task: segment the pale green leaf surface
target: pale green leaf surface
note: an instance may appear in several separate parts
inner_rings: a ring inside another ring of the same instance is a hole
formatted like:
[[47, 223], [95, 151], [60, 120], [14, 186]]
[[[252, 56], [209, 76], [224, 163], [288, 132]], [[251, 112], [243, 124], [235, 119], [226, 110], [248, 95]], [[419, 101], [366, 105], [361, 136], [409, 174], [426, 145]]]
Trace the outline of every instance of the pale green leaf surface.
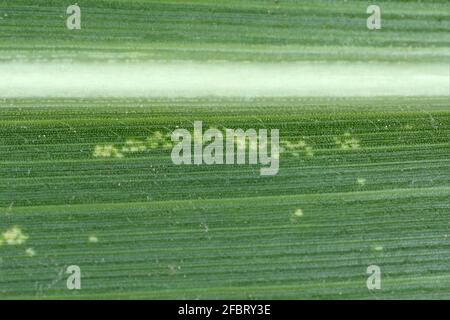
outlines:
[[[64, 28], [66, 1], [3, 0], [0, 4], [0, 118], [0, 299], [101, 298], [184, 299], [206, 298], [239, 299], [450, 299], [449, 201], [450, 117], [448, 88], [449, 46], [449, 14], [447, 1], [389, 1], [382, 5], [383, 29], [375, 32], [365, 29], [367, 1], [144, 1], [82, 1], [83, 27], [75, 33]], [[297, 145], [281, 152], [279, 174], [273, 177], [261, 177], [258, 165], [174, 166], [165, 136], [177, 127], [191, 129], [195, 120], [202, 120], [205, 128], [279, 128], [282, 145]], [[133, 88], [128, 67], [144, 74], [152, 67], [178, 63], [182, 66], [213, 66], [204, 68], [211, 78], [203, 82], [166, 81], [160, 94], [153, 95], [145, 77]], [[342, 80], [331, 83], [312, 70], [307, 78], [297, 77], [289, 90], [274, 89], [274, 78], [285, 65], [320, 66], [323, 73], [329, 68]], [[225, 76], [212, 70], [232, 65], [256, 69], [248, 74], [253, 81], [228, 79], [235, 91], [227, 91], [217, 82]], [[79, 264], [82, 271], [82, 290], [66, 289], [66, 267]], [[382, 269], [382, 290], [368, 290], [366, 268], [374, 263]], [[105, 145], [115, 151], [108, 157], [94, 156]], [[121, 152], [131, 145], [144, 147], [136, 152]], [[180, 92], [182, 85], [190, 86], [190, 94]], [[365, 63], [372, 77], [364, 78]], [[270, 85], [264, 87], [264, 70]], [[77, 65], [87, 69], [77, 74]]]

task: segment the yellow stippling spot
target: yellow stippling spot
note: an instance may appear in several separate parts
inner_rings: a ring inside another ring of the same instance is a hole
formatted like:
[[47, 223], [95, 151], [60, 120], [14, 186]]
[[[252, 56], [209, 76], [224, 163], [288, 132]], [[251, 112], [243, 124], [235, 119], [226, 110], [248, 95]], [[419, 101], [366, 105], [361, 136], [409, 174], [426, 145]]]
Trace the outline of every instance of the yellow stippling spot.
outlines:
[[164, 139], [164, 135], [159, 131], [157, 131], [153, 133], [152, 136], [155, 140], [159, 141]]
[[303, 151], [306, 156], [311, 157], [314, 155], [313, 148], [307, 144], [304, 140], [300, 140], [296, 143], [292, 143], [292, 142], [286, 140], [282, 140], [280, 143], [282, 147], [281, 146], [280, 150], [283, 154], [285, 152], [290, 154], [295, 157], [299, 157], [300, 154], [299, 151]]
[[88, 239], [90, 243], [96, 243], [98, 242], [98, 238], [96, 236], [92, 235], [88, 237]]
[[100, 146], [102, 145], [97, 145], [95, 148], [93, 155], [95, 157], [112, 157], [121, 158], [124, 156], [123, 155], [117, 148], [112, 145], [108, 145]]
[[374, 246], [373, 249], [375, 251], [383, 251], [383, 246]]
[[305, 141], [301, 140], [299, 140], [297, 144], [294, 144], [294, 146], [296, 146], [300, 148], [304, 148], [308, 146], [307, 145]]
[[4, 242], [8, 244], [9, 245], [18, 245], [22, 244], [29, 238], [27, 235], [23, 234], [20, 228], [16, 226], [11, 228], [2, 234]]
[[[159, 131], [156, 131], [150, 136], [146, 139], [147, 144], [150, 149], [155, 149], [159, 147], [163, 148], [164, 149], [169, 149], [172, 147], [172, 143], [170, 137], [167, 135], [165, 135]], [[197, 139], [196, 142], [201, 141], [202, 137], [201, 134], [197, 134], [196, 138], [194, 135], [194, 140]]]
[[34, 249], [32, 248], [27, 248], [25, 252], [27, 256], [31, 257], [35, 256], [36, 253]]
[[154, 139], [150, 137], [148, 138], [147, 139], [147, 144], [150, 149], [156, 149], [158, 146], [159, 142], [154, 140]]
[[364, 186], [366, 183], [366, 179], [364, 178], [357, 178], [357, 184], [361, 185], [359, 186]]
[[302, 217], [303, 215], [303, 210], [301, 209], [296, 209], [294, 213], [294, 216], [297, 217]]
[[301, 140], [300, 140], [296, 143], [292, 143], [289, 141], [285, 140], [280, 143], [284, 144], [287, 150], [292, 150], [305, 148], [307, 145], [305, 141]]
[[11, 202], [7, 209], [6, 210], [6, 215], [10, 215], [12, 213], [13, 209], [14, 202]]
[[125, 145], [122, 149], [122, 152], [127, 153], [127, 152], [131, 153], [142, 152], [146, 151], [147, 148], [142, 141], [132, 139], [128, 139], [127, 141], [126, 139]]
[[176, 265], [170, 264], [172, 265], [168, 265], [169, 273], [169, 274], [173, 275], [177, 274], [177, 273], [181, 268], [181, 267]]
[[306, 146], [305, 149], [305, 153], [307, 156], [311, 157], [315, 154], [314, 153], [312, 149], [312, 147], [308, 146]]
[[360, 142], [358, 139], [351, 137], [351, 134], [349, 133], [345, 133], [342, 139], [338, 138], [334, 138], [335, 142], [342, 150], [346, 150], [359, 149], [360, 147]]
[[284, 145], [283, 150], [289, 151], [288, 150], [294, 149], [292, 147], [292, 143], [289, 141], [285, 140], [281, 140], [280, 143], [283, 147]]

